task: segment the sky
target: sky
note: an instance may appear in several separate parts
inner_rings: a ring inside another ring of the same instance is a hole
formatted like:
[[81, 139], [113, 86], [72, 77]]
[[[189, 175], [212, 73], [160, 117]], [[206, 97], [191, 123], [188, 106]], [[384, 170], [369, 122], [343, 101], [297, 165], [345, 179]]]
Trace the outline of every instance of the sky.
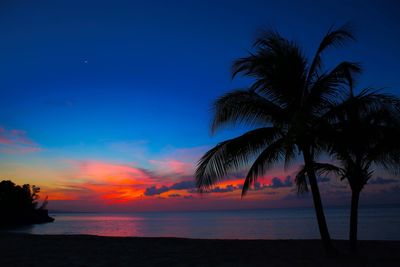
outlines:
[[[216, 98], [231, 90], [248, 86], [252, 81], [244, 78], [231, 79], [230, 68], [233, 60], [247, 55], [255, 38], [264, 29], [276, 29], [284, 36], [300, 43], [305, 54], [311, 56], [330, 26], [352, 22], [358, 41], [338, 50], [331, 50], [324, 56], [327, 68], [344, 59], [362, 63], [364, 71], [357, 83], [358, 90], [367, 87], [383, 88], [387, 92], [400, 95], [399, 65], [400, 59], [400, 4], [396, 1], [234, 1], [116, 1], [15, 1], [2, 0], [0, 6], [0, 180], [9, 179], [19, 184], [29, 183], [41, 186], [43, 199], [48, 194], [50, 209], [69, 211], [122, 211], [195, 210], [311, 206], [310, 196], [298, 197], [292, 181], [297, 166], [285, 171], [279, 165], [265, 175], [243, 200], [239, 196], [244, 173], [230, 176], [210, 193], [199, 195], [193, 188], [193, 174], [196, 163], [203, 153], [221, 141], [245, 132], [245, 128], [226, 129], [214, 135], [210, 135], [211, 105]], [[376, 176], [367, 187], [361, 199], [361, 204], [400, 203], [400, 184], [396, 178], [378, 171]], [[325, 205], [341, 205], [348, 202], [349, 192], [347, 185], [333, 177], [319, 180]]]

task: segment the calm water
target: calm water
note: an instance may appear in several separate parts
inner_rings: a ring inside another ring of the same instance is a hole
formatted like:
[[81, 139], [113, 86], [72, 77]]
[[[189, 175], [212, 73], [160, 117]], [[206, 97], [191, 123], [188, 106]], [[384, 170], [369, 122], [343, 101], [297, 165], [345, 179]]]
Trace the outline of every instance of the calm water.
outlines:
[[[236, 239], [309, 239], [318, 238], [319, 236], [313, 209], [309, 208], [297, 208], [295, 209], [276, 209], [233, 211], [191, 212], [165, 212], [143, 213], [115, 213], [111, 214], [99, 213], [55, 213], [50, 215], [56, 218], [56, 222], [15, 229], [11, 231], [35, 234], [86, 234], [108, 236], [174, 237]], [[400, 207], [379, 207], [377, 208], [361, 208], [359, 216], [359, 239], [400, 240]], [[348, 209], [342, 208], [330, 208], [325, 211], [332, 236], [338, 239], [346, 239], [348, 228]]]

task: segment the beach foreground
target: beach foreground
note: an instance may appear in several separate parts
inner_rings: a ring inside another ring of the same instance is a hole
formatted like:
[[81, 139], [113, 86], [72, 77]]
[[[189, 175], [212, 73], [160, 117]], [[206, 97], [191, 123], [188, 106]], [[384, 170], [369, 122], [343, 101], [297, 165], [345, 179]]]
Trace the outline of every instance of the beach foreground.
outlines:
[[343, 241], [335, 241], [335, 245], [344, 253], [340, 257], [325, 256], [319, 240], [212, 240], [169, 238], [106, 237], [79, 235], [72, 236], [64, 235], [37, 235], [15, 234], [0, 234], [0, 266], [4, 267], [9, 266], [126, 266], [160, 266], [164, 265], [175, 266], [326, 266], [400, 266], [400, 241], [361, 241], [359, 256], [355, 257], [346, 256], [344, 252], [347, 248], [347, 243]]

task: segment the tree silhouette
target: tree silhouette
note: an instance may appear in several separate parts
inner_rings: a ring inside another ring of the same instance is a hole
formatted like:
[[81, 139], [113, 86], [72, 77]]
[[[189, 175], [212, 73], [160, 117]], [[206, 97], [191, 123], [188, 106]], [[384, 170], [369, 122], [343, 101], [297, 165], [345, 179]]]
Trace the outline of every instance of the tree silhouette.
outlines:
[[[47, 215], [47, 210], [45, 210], [43, 205], [39, 208], [37, 208], [39, 196], [40, 188], [34, 185], [25, 184], [21, 186], [15, 184], [11, 181], [7, 180], [0, 181], [0, 210], [2, 219], [0, 220], [0, 224], [26, 224], [52, 221], [54, 220]], [[47, 202], [47, 198], [43, 204]]]
[[[325, 134], [321, 135], [329, 146], [328, 152], [339, 161], [340, 167], [327, 163], [315, 163], [315, 169], [317, 173], [335, 172], [342, 180], [347, 179], [352, 192], [351, 201], [350, 226], [349, 235], [351, 252], [357, 252], [357, 235], [358, 213], [359, 197], [362, 190], [374, 173], [373, 167], [380, 167], [394, 174], [398, 174], [400, 170], [400, 123], [399, 113], [400, 109], [400, 100], [394, 96], [369, 89], [365, 89], [359, 94], [355, 96], [351, 89], [347, 99], [331, 113], [332, 124], [325, 125]], [[303, 175], [304, 171], [301, 171], [298, 175], [297, 180], [300, 190], [307, 191], [307, 186]]]
[[248, 56], [238, 60], [233, 64], [233, 77], [239, 74], [252, 78], [254, 82], [248, 89], [233, 91], [219, 98], [215, 103], [215, 112], [212, 128], [213, 133], [224, 126], [243, 123], [256, 128], [241, 136], [222, 142], [207, 152], [198, 163], [196, 171], [196, 186], [201, 191], [207, 191], [231, 171], [237, 171], [251, 164], [243, 185], [242, 196], [244, 196], [251, 185], [275, 164], [283, 161], [286, 169], [300, 152], [303, 157], [306, 175], [310, 183], [316, 215], [321, 236], [325, 249], [329, 252], [333, 251], [331, 241], [326, 222], [314, 167], [314, 157], [325, 147], [317, 141], [322, 125], [326, 124], [326, 116], [334, 106], [339, 104], [338, 100], [347, 92], [348, 82], [348, 77], [360, 71], [359, 66], [355, 63], [345, 61], [340, 63], [331, 70], [323, 70], [322, 55], [328, 48], [341, 46], [346, 41], [355, 39], [347, 25], [337, 29], [330, 29], [321, 42], [315, 55], [312, 60], [308, 61], [297, 44], [284, 38], [278, 33], [274, 31], [267, 31], [254, 42], [254, 51]]

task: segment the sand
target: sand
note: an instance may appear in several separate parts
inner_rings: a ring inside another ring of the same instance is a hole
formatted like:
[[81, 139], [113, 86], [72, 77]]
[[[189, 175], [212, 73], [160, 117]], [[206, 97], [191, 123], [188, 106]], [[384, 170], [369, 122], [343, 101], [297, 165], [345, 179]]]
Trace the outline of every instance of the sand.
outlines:
[[[214, 240], [167, 238], [104, 237], [79, 235], [72, 236], [62, 235], [53, 235], [0, 234], [0, 267], [17, 266], [39, 266], [43, 267], [52, 266], [131, 266], [187, 266], [191, 267], [198, 266], [396, 266], [400, 266], [400, 241], [360, 241], [360, 247], [359, 256], [353, 257], [343, 254], [336, 257], [326, 256], [318, 240]], [[347, 249], [347, 243], [343, 241], [335, 241], [335, 245], [343, 252]]]

